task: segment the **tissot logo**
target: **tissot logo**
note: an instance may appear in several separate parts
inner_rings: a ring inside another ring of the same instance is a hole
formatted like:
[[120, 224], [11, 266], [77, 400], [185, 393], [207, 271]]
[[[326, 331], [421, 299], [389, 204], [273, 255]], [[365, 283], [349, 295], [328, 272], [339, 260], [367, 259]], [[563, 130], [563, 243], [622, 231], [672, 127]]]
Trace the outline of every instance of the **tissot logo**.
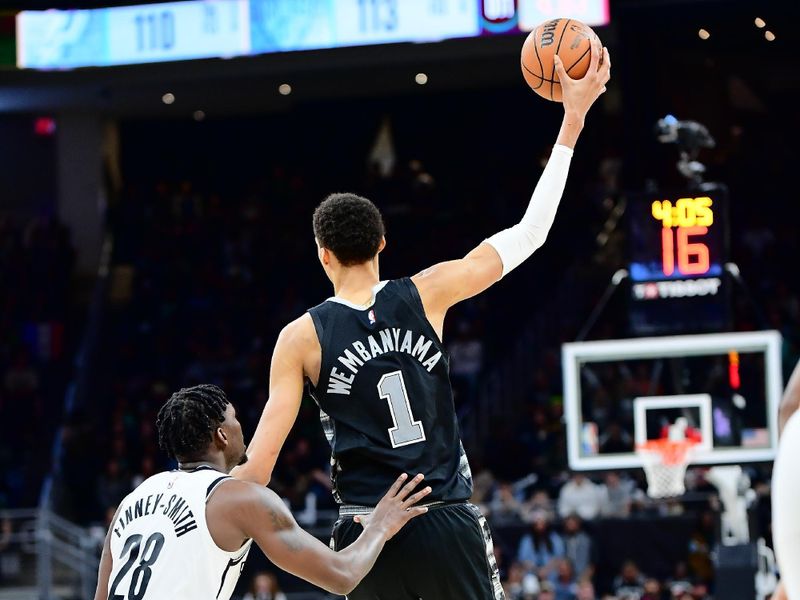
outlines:
[[710, 296], [718, 295], [722, 281], [718, 278], [705, 278], [703, 279], [695, 279], [640, 283], [633, 286], [633, 295], [636, 300], [651, 300], [667, 298], [676, 298]]

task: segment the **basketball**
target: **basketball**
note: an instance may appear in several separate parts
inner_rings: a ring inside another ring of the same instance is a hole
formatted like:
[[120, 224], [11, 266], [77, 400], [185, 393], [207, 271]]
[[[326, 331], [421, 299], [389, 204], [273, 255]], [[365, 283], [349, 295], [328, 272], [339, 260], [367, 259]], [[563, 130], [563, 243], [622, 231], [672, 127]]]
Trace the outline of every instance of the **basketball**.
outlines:
[[521, 67], [524, 78], [533, 91], [544, 98], [553, 101], [562, 102], [561, 86], [555, 69], [554, 53], [560, 57], [568, 74], [575, 79], [583, 78], [589, 67], [591, 59], [591, 39], [598, 37], [591, 28], [583, 23], [574, 19], [562, 18], [543, 22], [531, 31], [523, 45], [521, 55]]

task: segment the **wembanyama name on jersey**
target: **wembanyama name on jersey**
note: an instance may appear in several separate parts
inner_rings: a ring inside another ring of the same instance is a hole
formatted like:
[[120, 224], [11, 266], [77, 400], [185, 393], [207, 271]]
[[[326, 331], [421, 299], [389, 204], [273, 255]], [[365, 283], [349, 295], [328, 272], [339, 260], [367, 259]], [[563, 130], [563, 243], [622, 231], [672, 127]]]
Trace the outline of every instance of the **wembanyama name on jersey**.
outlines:
[[353, 341], [352, 346], [353, 350], [346, 349], [336, 360], [350, 372], [343, 371], [337, 366], [331, 367], [327, 390], [328, 394], [350, 395], [353, 382], [361, 367], [373, 359], [387, 352], [399, 352], [406, 353], [417, 359], [426, 370], [430, 373], [442, 357], [442, 351], [437, 351], [431, 340], [422, 335], [415, 335], [412, 331], [399, 328], [387, 328], [380, 331], [375, 335], [368, 335], [364, 341]]

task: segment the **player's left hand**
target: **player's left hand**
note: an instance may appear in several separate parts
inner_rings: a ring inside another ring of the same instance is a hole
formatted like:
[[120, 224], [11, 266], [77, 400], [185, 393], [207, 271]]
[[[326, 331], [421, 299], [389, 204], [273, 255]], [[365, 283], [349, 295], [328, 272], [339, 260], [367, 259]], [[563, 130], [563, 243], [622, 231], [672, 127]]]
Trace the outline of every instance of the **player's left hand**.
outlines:
[[561, 84], [564, 109], [565, 113], [573, 115], [582, 121], [597, 98], [606, 91], [606, 85], [610, 78], [611, 61], [608, 49], [601, 46], [599, 38], [595, 37], [591, 42], [591, 62], [586, 74], [582, 79], [572, 79], [568, 74], [558, 54], [554, 56], [555, 67]]
[[354, 517], [354, 521], [360, 523], [364, 528], [371, 527], [378, 527], [383, 530], [387, 540], [392, 537], [411, 519], [427, 512], [427, 508], [413, 506], [431, 492], [431, 487], [426, 487], [416, 493], [411, 494], [424, 478], [424, 474], [418, 474], [404, 485], [403, 484], [409, 477], [403, 473], [395, 482], [370, 515], [358, 516]]

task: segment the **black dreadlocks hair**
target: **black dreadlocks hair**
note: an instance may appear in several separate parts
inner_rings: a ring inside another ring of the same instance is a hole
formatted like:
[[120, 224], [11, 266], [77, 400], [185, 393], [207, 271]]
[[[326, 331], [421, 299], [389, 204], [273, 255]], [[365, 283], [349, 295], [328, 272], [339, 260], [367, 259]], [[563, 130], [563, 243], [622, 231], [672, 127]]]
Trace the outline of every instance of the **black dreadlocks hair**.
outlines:
[[159, 411], [157, 419], [157, 427], [160, 447], [172, 458], [179, 461], [186, 462], [197, 459], [206, 451], [211, 440], [213, 432], [224, 422], [226, 408], [229, 402], [223, 390], [213, 384], [202, 384], [188, 388], [184, 388], [174, 393]]
[[382, 238], [385, 234], [385, 227], [380, 212], [372, 202], [365, 198], [349, 193], [336, 193], [328, 196], [316, 209], [313, 216], [313, 228], [315, 236], [322, 247], [331, 251], [345, 267], [368, 262], [376, 255]]

